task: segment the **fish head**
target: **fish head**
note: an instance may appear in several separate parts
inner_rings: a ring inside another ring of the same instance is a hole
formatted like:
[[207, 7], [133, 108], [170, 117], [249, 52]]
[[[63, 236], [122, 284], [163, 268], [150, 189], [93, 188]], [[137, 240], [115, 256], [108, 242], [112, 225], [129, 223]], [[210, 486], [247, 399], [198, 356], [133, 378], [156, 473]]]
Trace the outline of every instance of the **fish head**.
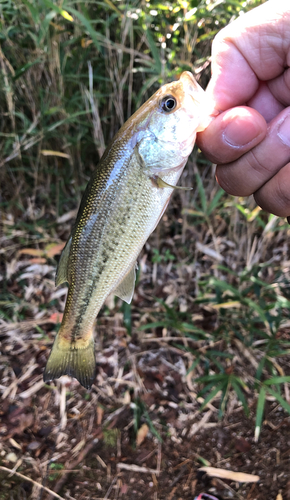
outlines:
[[155, 112], [153, 111], [150, 122], [149, 129], [156, 133], [161, 140], [170, 140], [178, 142], [182, 142], [183, 139], [194, 135], [194, 141], [196, 132], [204, 130], [208, 126], [210, 119], [205, 93], [195, 79], [191, 72], [186, 71], [181, 74], [179, 81], [169, 83], [161, 87], [154, 95], [156, 108]]
[[178, 168], [184, 165], [194, 146], [196, 133], [205, 129], [212, 119], [211, 113], [212, 109], [206, 99], [206, 95], [204, 91], [199, 85], [191, 73], [187, 72], [183, 72], [179, 80], [162, 86], [144, 105], [147, 110], [147, 114], [141, 126], [145, 133], [139, 135], [140, 141], [138, 149], [147, 168], [152, 172], [156, 172]]

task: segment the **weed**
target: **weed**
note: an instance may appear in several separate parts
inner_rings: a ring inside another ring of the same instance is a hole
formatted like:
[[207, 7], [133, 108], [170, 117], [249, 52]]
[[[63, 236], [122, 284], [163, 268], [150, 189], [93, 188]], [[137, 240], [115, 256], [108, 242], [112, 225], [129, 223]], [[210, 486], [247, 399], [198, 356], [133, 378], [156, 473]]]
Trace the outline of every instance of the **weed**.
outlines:
[[117, 429], [110, 429], [107, 428], [103, 429], [104, 442], [106, 446], [111, 447], [116, 447], [119, 434], [119, 430]]
[[153, 263], [167, 263], [174, 260], [175, 258], [175, 256], [171, 253], [169, 249], [166, 249], [164, 253], [165, 254], [161, 254], [159, 250], [160, 249], [153, 248], [152, 252], [153, 254], [152, 259], [151, 259]]
[[50, 471], [54, 471], [53, 472], [49, 474], [49, 480], [52, 481], [53, 481], [59, 477], [59, 472], [57, 471], [60, 471], [64, 469], [64, 465], [60, 463], [51, 463], [50, 466]]
[[137, 437], [137, 433], [142, 424], [142, 420], [146, 422], [151, 432], [159, 441], [160, 442], [162, 442], [162, 439], [160, 435], [156, 429], [150, 417], [145, 403], [139, 398], [137, 398], [131, 406], [132, 406], [134, 415], [134, 426], [135, 434]]

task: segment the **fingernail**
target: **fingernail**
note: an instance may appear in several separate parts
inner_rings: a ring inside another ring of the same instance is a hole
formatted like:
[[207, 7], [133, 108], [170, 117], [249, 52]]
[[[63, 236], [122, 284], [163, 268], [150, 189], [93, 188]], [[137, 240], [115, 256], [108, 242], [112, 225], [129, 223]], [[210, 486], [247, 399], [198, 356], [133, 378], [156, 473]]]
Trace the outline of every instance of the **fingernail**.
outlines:
[[290, 147], [290, 115], [287, 115], [284, 119], [278, 126], [278, 130], [277, 134], [281, 140], [284, 144]]
[[237, 117], [227, 125], [223, 133], [223, 138], [230, 146], [235, 147], [239, 147], [244, 146], [248, 144], [256, 137], [260, 134], [261, 130], [260, 125], [248, 119], [241, 119]]

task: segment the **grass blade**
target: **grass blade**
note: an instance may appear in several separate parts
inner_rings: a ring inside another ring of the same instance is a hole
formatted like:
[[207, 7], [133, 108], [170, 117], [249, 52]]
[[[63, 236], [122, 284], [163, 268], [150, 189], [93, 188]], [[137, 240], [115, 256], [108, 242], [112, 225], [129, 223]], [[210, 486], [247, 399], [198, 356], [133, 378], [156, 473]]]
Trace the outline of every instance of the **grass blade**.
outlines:
[[259, 438], [261, 429], [263, 416], [265, 403], [266, 393], [266, 389], [263, 385], [260, 390], [260, 391], [258, 399], [256, 415], [255, 430], [254, 440], [257, 442]]
[[290, 382], [290, 376], [277, 376], [266, 380], [263, 383], [266, 385], [275, 385], [287, 382]]
[[202, 411], [211, 400], [216, 396], [218, 392], [223, 390], [224, 388], [224, 382], [221, 382], [211, 391], [205, 399], [200, 408], [200, 411]]

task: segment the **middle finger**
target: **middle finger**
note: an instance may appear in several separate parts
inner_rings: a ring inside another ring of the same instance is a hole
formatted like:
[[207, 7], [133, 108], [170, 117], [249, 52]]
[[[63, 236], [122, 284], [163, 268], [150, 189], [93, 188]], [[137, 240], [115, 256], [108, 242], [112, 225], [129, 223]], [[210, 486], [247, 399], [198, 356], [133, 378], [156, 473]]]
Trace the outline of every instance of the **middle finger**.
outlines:
[[280, 169], [290, 161], [290, 107], [283, 111], [273, 120], [269, 124], [266, 136], [260, 143], [237, 160], [233, 162], [217, 166], [216, 175], [218, 182], [222, 188], [230, 194], [237, 196], [248, 196], [255, 192], [277, 173]]

